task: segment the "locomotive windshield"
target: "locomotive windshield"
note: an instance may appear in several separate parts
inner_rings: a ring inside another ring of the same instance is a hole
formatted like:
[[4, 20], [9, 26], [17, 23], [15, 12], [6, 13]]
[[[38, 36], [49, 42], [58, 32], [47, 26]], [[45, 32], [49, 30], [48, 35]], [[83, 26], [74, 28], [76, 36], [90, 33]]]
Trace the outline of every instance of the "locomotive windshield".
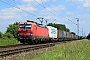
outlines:
[[20, 24], [20, 29], [22, 30], [26, 29], [25, 30], [31, 29], [31, 24]]

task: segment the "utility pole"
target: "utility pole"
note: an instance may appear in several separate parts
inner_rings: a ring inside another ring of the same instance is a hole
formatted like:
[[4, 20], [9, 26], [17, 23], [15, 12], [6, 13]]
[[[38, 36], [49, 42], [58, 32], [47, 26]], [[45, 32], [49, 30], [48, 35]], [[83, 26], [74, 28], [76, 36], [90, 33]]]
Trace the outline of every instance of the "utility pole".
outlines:
[[75, 18], [77, 19], [77, 28], [78, 40], [79, 38], [79, 18]]
[[84, 33], [84, 38], [86, 38], [85, 31]]
[[83, 27], [82, 29], [82, 38], [83, 36]]

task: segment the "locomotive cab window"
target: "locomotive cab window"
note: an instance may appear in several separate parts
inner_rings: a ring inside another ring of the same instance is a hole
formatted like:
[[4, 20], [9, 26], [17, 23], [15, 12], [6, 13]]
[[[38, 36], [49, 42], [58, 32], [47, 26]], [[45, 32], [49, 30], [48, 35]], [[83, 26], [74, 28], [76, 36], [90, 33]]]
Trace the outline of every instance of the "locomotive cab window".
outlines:
[[24, 24], [20, 24], [20, 28], [21, 30], [25, 29], [25, 25]]
[[20, 24], [20, 29], [22, 30], [27, 29], [25, 30], [31, 29], [31, 24]]
[[31, 29], [31, 24], [26, 24], [26, 30]]

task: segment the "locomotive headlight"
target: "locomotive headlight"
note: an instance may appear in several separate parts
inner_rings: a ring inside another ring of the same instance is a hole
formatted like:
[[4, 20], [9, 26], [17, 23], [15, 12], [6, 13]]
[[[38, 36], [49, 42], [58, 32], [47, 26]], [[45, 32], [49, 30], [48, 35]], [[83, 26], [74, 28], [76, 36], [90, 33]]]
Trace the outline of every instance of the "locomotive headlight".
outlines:
[[33, 33], [29, 34], [32, 36], [33, 36]]
[[18, 33], [18, 36], [23, 35], [23, 33]]

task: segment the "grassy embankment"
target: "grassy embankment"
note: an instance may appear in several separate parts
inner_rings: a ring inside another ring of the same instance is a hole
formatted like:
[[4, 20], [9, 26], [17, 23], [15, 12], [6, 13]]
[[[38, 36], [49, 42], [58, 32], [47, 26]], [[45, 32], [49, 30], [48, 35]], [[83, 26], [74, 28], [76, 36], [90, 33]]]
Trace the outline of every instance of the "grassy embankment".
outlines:
[[55, 49], [51, 51], [43, 53], [44, 54], [35, 55], [37, 56], [32, 57], [32, 59], [29, 58], [29, 56], [25, 58], [25, 57], [23, 57], [24, 59], [22, 60], [90, 60], [90, 40], [82, 40], [78, 41], [74, 41], [70, 43], [62, 44], [55, 46]]
[[13, 38], [9, 39], [10, 38], [5, 39], [1, 38], [3, 39], [0, 39], [0, 46], [4, 46], [11, 45], [20, 44], [20, 42]]

